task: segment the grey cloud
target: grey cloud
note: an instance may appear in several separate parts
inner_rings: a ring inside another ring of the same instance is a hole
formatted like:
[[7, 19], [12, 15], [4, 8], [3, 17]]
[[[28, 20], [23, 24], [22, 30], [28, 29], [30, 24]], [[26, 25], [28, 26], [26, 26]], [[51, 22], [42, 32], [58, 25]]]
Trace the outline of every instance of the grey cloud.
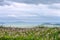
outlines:
[[0, 0], [0, 6], [6, 5], [10, 5], [10, 3], [6, 0]]
[[60, 9], [60, 5], [56, 4], [58, 5], [49, 5], [48, 8], [53, 9]]
[[45, 4], [49, 4], [56, 3], [60, 3], [60, 0], [0, 0], [0, 5], [10, 5], [9, 2], [9, 1], [22, 3], [33, 4], [41, 4], [39, 3]]
[[11, 1], [23, 3], [32, 4], [41, 4], [39, 3], [45, 4], [49, 4], [56, 3], [60, 3], [60, 0], [8, 0]]
[[0, 0], [0, 2], [3, 2], [5, 0]]
[[60, 7], [49, 6], [50, 9], [60, 9]]

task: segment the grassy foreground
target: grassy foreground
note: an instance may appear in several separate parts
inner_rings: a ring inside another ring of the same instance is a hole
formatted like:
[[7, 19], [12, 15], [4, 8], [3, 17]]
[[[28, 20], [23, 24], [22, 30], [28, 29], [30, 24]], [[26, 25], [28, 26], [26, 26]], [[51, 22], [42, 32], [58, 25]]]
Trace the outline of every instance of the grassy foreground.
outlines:
[[54, 28], [42, 27], [29, 28], [15, 28], [7, 27], [9, 28], [5, 27], [0, 27], [0, 40], [60, 40], [60, 28], [55, 28], [57, 27]]

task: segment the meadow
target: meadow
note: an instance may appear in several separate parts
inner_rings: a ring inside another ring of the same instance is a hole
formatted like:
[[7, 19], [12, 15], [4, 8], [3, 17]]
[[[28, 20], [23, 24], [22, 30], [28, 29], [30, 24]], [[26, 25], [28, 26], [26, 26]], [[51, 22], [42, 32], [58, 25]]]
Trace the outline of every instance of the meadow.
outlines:
[[0, 26], [0, 40], [60, 40], [60, 28], [58, 27], [51, 27], [53, 28], [50, 27], [38, 26], [31, 28], [18, 28], [10, 27], [6, 27]]

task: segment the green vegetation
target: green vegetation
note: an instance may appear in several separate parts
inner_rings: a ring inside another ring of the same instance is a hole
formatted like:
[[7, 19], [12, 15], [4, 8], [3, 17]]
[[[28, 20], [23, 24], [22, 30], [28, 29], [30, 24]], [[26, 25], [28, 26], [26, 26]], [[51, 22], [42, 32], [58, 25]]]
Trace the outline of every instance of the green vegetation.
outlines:
[[5, 27], [1, 26], [0, 29], [0, 40], [60, 40], [60, 28], [55, 27], [53, 28], [49, 27], [51, 28], [48, 27], [44, 27], [40, 26], [33, 28], [17, 28]]

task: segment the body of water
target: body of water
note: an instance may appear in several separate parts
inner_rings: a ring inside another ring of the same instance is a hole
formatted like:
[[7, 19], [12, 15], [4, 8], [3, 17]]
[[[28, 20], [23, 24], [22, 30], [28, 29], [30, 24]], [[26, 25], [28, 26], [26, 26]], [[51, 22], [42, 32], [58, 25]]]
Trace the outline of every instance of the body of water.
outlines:
[[[42, 23], [44, 22], [40, 23], [23, 23], [17, 22], [13, 22], [5, 23], [7, 22], [3, 23], [1, 21], [0, 25], [2, 25], [6, 27], [14, 27], [25, 28], [29, 28], [37, 26], [42, 24], [45, 25], [43, 24], [47, 25], [46, 24], [50, 27], [52, 25], [50, 23]], [[55, 23], [58, 24], [60, 23]], [[60, 26], [59, 24], [58, 26]], [[54, 24], [54, 23], [53, 22], [53, 24]], [[49, 25], [50, 25], [50, 26], [49, 26]]]
[[4, 23], [0, 24], [1, 25], [2, 25], [6, 27], [17, 27], [24, 28], [25, 26], [25, 28], [29, 27], [27, 28], [33, 27], [41, 24], [39, 23]]

